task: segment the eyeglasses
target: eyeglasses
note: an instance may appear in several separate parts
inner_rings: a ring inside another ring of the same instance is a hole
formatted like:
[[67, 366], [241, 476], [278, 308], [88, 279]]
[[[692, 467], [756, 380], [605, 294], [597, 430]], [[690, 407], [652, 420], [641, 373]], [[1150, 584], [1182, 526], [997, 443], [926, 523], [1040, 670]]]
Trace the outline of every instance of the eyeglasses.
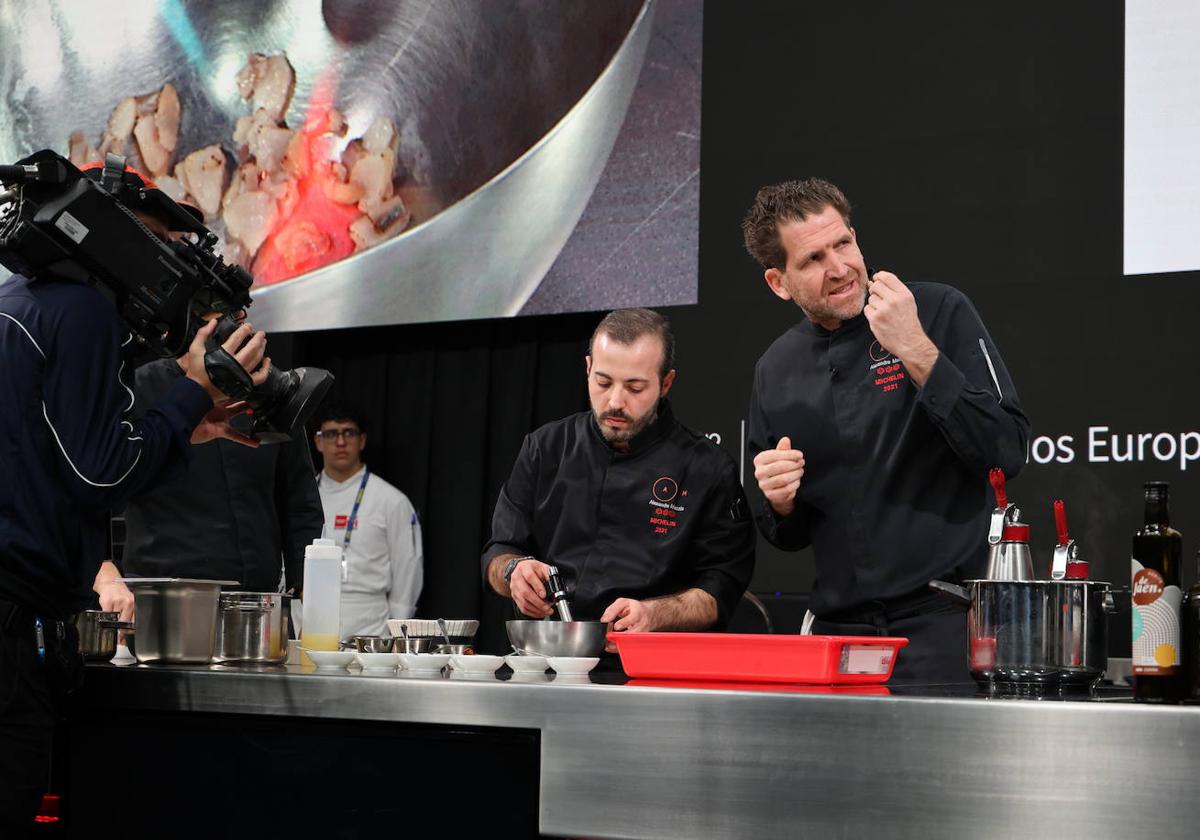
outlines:
[[330, 442], [334, 442], [341, 438], [350, 441], [358, 438], [361, 433], [360, 429], [350, 428], [334, 429], [321, 430], [316, 433], [317, 438]]

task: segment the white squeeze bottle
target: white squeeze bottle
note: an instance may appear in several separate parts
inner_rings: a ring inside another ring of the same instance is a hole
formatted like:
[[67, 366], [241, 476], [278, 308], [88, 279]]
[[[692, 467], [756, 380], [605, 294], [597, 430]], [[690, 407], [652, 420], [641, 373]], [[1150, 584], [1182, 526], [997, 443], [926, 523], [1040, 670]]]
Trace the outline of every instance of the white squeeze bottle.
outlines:
[[339, 638], [341, 587], [343, 575], [343, 550], [331, 539], [317, 538], [305, 550], [305, 558], [301, 636], [301, 647], [306, 649], [336, 651], [339, 646]]

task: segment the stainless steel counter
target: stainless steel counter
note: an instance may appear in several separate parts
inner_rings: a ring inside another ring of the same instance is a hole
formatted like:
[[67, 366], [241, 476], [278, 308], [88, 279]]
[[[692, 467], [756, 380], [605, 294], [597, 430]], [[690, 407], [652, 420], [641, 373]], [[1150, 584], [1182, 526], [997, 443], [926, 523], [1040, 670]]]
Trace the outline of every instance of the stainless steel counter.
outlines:
[[669, 687], [611, 684], [419, 678], [316, 671], [245, 672], [223, 668], [117, 667], [89, 667], [84, 700], [97, 707], [332, 718], [540, 730], [541, 737], [540, 827], [544, 834], [601, 837], [891, 837], [936, 838], [1047, 837], [1194, 838], [1196, 828], [1186, 819], [1200, 774], [1200, 707], [1147, 707], [1128, 702], [999, 699], [973, 696], [969, 689], [914, 689], [929, 696], [854, 694]]

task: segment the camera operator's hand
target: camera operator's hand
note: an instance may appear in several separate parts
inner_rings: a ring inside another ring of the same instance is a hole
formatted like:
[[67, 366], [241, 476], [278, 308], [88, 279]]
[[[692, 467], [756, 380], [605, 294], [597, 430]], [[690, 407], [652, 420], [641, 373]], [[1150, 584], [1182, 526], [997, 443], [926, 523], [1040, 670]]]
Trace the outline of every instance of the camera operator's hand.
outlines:
[[229, 424], [229, 419], [248, 409], [245, 402], [230, 403], [227, 398], [222, 398], [202, 420], [193, 431], [190, 439], [193, 444], [205, 443], [218, 438], [222, 438], [254, 448], [260, 446], [259, 441], [236, 430]]
[[[271, 361], [265, 357], [266, 337], [264, 332], [254, 333], [249, 323], [242, 323], [222, 345], [250, 375], [254, 386], [260, 386], [266, 381]], [[187, 362], [185, 366], [187, 376], [204, 388], [216, 404], [228, 399], [209, 379], [204, 363], [207, 340], [215, 328], [217, 320], [213, 319], [198, 330], [189, 349]]]

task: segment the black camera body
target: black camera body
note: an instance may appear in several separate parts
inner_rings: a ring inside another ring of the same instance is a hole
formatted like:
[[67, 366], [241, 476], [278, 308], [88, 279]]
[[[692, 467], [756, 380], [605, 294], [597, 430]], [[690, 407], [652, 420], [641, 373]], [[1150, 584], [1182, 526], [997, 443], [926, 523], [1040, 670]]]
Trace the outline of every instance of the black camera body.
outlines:
[[[236, 329], [238, 315], [251, 305], [252, 276], [239, 266], [226, 264], [216, 252], [217, 236], [179, 205], [155, 189], [147, 189], [136, 175], [126, 177], [124, 159], [110, 154], [99, 180], [91, 179], [60, 155], [44, 149], [10, 166], [0, 166], [0, 182], [15, 185], [0, 194], [0, 263], [11, 271], [33, 278], [51, 275], [93, 280], [106, 290], [143, 350], [142, 358], [175, 358], [186, 352], [207, 314], [220, 313], [220, 321], [208, 343], [206, 368], [217, 387], [235, 399], [245, 400], [253, 412], [253, 435], [263, 443], [283, 441], [312, 414], [333, 381], [330, 373], [317, 368], [270, 369], [266, 383], [257, 387], [220, 344]], [[164, 243], [137, 217], [135, 207], [169, 221], [170, 228], [185, 235]]]

